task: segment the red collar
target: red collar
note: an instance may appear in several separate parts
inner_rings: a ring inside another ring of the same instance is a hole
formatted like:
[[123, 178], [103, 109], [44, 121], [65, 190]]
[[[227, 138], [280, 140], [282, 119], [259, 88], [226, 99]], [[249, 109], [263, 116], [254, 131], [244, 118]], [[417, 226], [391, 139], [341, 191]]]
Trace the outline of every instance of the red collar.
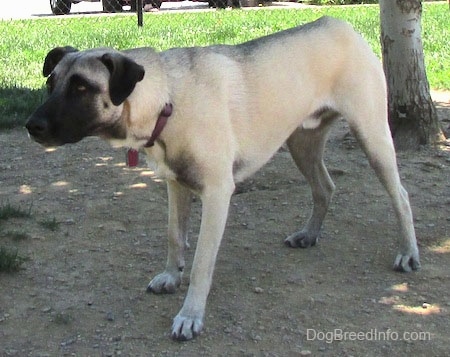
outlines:
[[150, 138], [144, 146], [146, 148], [152, 147], [164, 128], [167, 123], [168, 120], [172, 113], [173, 109], [173, 105], [170, 103], [166, 103], [164, 107], [160, 113], [158, 117], [154, 128]]

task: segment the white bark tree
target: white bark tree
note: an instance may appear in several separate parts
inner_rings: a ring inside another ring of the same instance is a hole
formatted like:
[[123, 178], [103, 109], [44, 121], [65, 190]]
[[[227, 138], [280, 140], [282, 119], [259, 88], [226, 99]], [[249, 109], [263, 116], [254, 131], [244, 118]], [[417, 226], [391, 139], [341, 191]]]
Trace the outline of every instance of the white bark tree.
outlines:
[[384, 70], [387, 78], [389, 111], [389, 121], [396, 149], [418, 149], [419, 145], [429, 144], [443, 139], [443, 133], [440, 127], [435, 107], [430, 94], [430, 89], [426, 73], [421, 35], [422, 0], [379, 0], [380, 7], [381, 37]]

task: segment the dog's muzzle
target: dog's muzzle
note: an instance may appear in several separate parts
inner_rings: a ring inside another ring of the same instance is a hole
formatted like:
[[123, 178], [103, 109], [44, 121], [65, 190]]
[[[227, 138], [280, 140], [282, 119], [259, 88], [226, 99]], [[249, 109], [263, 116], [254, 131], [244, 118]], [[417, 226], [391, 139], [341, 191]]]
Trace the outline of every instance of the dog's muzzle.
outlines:
[[27, 129], [29, 133], [33, 138], [37, 138], [44, 137], [48, 136], [48, 122], [45, 118], [33, 117], [35, 118], [30, 118], [27, 122], [25, 126]]
[[32, 139], [39, 143], [44, 144], [50, 139], [49, 130], [49, 124], [47, 119], [45, 118], [33, 116], [34, 117], [29, 118], [25, 126], [29, 134]]
[[52, 126], [50, 121], [45, 117], [37, 115], [32, 115], [28, 120], [25, 126], [28, 131], [30, 138], [45, 147], [51, 147], [58, 146], [62, 145], [66, 143], [76, 142], [80, 140], [80, 139], [74, 137], [69, 140], [66, 138], [55, 134], [56, 129]]

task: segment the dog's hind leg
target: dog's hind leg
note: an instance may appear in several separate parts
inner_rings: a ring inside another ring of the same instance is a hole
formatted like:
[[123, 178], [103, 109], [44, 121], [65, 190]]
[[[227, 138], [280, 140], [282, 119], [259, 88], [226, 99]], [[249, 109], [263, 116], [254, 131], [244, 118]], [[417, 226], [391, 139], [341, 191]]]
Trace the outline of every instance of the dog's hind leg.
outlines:
[[383, 112], [377, 113], [374, 109], [374, 112], [363, 116], [364, 120], [351, 120], [356, 118], [347, 117], [351, 128], [354, 134], [367, 156], [371, 165], [380, 181], [383, 185], [391, 198], [394, 210], [398, 220], [400, 230], [399, 245], [399, 250], [394, 263], [394, 270], [407, 272], [413, 270], [420, 269], [419, 253], [417, 245], [413, 221], [413, 217], [407, 192], [402, 185], [399, 176], [394, 146], [387, 120], [379, 120], [374, 113], [386, 117]]
[[310, 217], [304, 228], [285, 239], [285, 244], [290, 247], [300, 247], [304, 248], [315, 245], [320, 233], [323, 221], [326, 215], [334, 190], [334, 183], [330, 177], [323, 161], [323, 154], [329, 131], [334, 113], [330, 112], [322, 115], [322, 121], [318, 127], [314, 129], [306, 129], [298, 128], [291, 135], [287, 141], [288, 148], [297, 166], [308, 182], [312, 190], [313, 202], [313, 209]]
[[169, 206], [168, 243], [168, 250], [167, 263], [164, 272], [156, 276], [148, 285], [147, 291], [157, 293], [174, 293], [180, 284], [185, 264], [184, 255], [185, 248], [188, 247], [187, 240], [187, 235], [192, 197], [190, 190], [186, 187], [174, 181], [168, 181], [167, 183]]

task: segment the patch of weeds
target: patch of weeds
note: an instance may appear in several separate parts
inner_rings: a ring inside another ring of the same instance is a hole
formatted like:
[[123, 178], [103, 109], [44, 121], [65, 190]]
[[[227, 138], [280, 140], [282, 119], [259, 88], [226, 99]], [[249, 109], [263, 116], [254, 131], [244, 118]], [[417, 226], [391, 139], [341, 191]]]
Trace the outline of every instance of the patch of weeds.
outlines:
[[23, 262], [26, 261], [26, 258], [20, 256], [17, 249], [9, 249], [5, 247], [0, 247], [0, 272], [15, 272], [19, 270]]
[[72, 315], [68, 313], [60, 312], [58, 314], [57, 312], [53, 319], [53, 322], [58, 325], [67, 325], [71, 323], [74, 319]]
[[31, 204], [27, 211], [20, 207], [11, 205], [8, 201], [7, 203], [0, 205], [0, 220], [5, 220], [13, 218], [29, 218], [31, 215], [31, 210], [32, 206]]
[[53, 219], [49, 220], [44, 220], [39, 222], [41, 226], [52, 231], [53, 232], [57, 230], [59, 228], [60, 222], [57, 221], [55, 217]]
[[[14, 272], [19, 271], [23, 263], [29, 259], [20, 255], [17, 248], [8, 248], [0, 245], [0, 272]], [[31, 216], [32, 203], [26, 211], [23, 207], [12, 205], [9, 201], [5, 203], [1, 202], [0, 205], [0, 226], [3, 221], [14, 218], [30, 218]], [[29, 235], [21, 231], [16, 231], [0, 230], [0, 236], [9, 238], [14, 241], [21, 241], [29, 238]]]
[[27, 233], [19, 231], [7, 231], [3, 233], [2, 234], [2, 235], [11, 239], [14, 241], [22, 241], [27, 239], [30, 237]]

